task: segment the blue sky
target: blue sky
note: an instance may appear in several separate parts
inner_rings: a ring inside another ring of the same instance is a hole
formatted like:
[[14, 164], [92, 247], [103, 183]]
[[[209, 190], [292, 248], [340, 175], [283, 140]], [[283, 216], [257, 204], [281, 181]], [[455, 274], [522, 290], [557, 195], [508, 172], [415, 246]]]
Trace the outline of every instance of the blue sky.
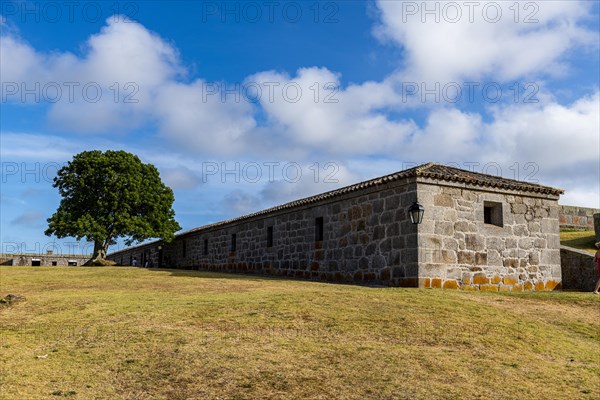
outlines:
[[6, 1], [1, 4], [0, 71], [1, 90], [0, 117], [2, 176], [0, 238], [3, 252], [42, 251], [57, 242], [59, 252], [77, 252], [90, 249], [71, 240], [44, 237], [45, 221], [55, 211], [60, 199], [51, 182], [56, 170], [80, 151], [94, 149], [122, 149], [139, 155], [143, 161], [157, 165], [164, 181], [174, 189], [176, 217], [185, 230], [431, 161], [563, 188], [562, 204], [600, 207], [600, 32], [599, 1], [448, 2], [374, 1], [184, 1], [62, 2]]

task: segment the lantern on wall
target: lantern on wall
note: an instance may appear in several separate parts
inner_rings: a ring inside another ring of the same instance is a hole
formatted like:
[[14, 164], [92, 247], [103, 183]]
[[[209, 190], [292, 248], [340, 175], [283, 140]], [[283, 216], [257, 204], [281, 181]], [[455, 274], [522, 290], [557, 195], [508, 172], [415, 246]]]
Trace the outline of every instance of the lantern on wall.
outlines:
[[414, 224], [420, 224], [422, 221], [424, 213], [424, 207], [421, 205], [416, 201], [409, 207], [408, 211], [411, 221]]

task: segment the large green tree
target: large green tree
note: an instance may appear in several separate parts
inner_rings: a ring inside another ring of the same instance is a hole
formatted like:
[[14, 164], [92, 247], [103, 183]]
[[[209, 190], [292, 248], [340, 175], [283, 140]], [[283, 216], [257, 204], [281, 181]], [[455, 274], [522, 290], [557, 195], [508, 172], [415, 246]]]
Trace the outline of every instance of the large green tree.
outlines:
[[94, 242], [94, 251], [93, 260], [103, 260], [110, 244], [115, 244], [118, 238], [123, 237], [127, 245], [147, 239], [157, 237], [169, 242], [174, 238], [174, 233], [182, 228], [176, 221], [172, 205], [174, 201], [173, 191], [162, 182], [158, 171], [153, 165], [142, 163], [138, 157], [124, 151], [101, 151], [95, 150], [80, 153], [58, 171], [53, 184], [58, 189], [62, 199], [57, 210], [48, 221], [47, 235], [55, 234], [58, 238], [73, 237]]

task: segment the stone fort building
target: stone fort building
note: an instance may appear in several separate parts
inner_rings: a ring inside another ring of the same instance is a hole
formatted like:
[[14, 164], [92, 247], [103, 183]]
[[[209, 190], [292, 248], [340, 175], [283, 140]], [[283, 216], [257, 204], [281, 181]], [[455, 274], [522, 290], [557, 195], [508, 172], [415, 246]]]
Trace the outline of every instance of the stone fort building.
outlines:
[[[558, 199], [563, 190], [429, 163], [423, 165], [230, 220], [194, 229], [180, 234], [170, 244], [157, 241], [110, 254], [108, 258], [122, 265], [132, 265], [134, 257], [138, 265], [149, 264], [155, 267], [271, 275], [333, 282], [429, 288], [458, 288], [466, 290], [551, 290], [560, 288], [561, 276]], [[412, 224], [407, 210], [416, 200], [425, 208], [422, 224]]]

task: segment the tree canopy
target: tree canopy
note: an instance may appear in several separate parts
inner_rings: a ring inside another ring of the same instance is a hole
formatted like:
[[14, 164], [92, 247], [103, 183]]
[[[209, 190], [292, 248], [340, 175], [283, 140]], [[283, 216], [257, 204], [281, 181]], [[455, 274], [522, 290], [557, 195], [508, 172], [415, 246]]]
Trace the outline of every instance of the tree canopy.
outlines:
[[152, 164], [144, 164], [136, 155], [122, 151], [101, 151], [95, 150], [80, 153], [58, 171], [53, 184], [63, 197], [57, 210], [48, 221], [47, 235], [55, 234], [58, 238], [73, 237], [79, 240], [84, 239], [94, 242], [94, 252], [93, 259], [104, 259], [109, 245], [114, 244], [118, 238], [123, 237], [127, 245], [147, 239], [157, 237], [169, 243], [174, 237], [174, 233], [182, 228], [175, 220], [175, 213], [172, 207], [174, 200], [173, 191], [162, 182], [158, 171]]

